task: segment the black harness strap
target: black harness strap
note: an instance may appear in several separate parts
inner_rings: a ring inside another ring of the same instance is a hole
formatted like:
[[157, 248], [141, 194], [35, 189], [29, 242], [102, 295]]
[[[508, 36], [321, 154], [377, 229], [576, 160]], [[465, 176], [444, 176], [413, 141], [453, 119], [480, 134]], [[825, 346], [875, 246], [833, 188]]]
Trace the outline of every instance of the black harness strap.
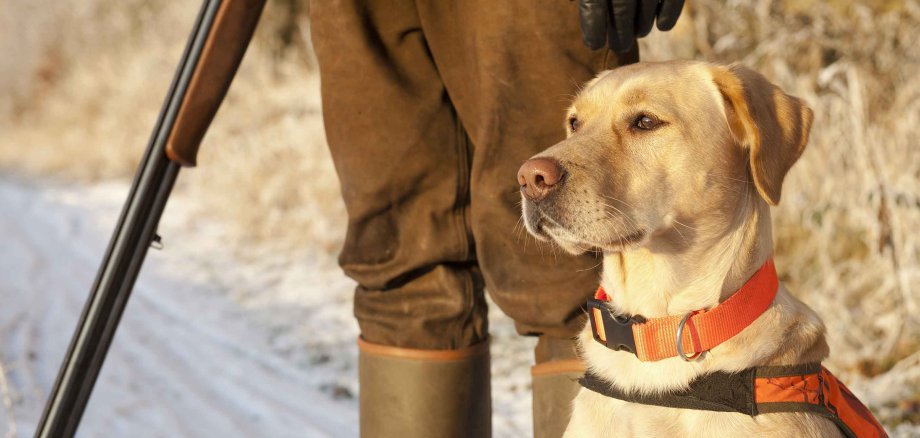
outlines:
[[754, 369], [748, 369], [738, 373], [716, 372], [702, 376], [692, 382], [689, 387], [679, 391], [647, 394], [621, 390], [589, 371], [580, 381], [581, 385], [587, 389], [606, 396], [634, 403], [676, 408], [726, 412], [738, 412], [753, 416], [758, 414], [754, 398]]
[[[633, 403], [683, 409], [690, 409], [723, 412], [735, 412], [753, 416], [761, 414], [789, 412], [811, 412], [832, 420], [845, 435], [851, 438], [857, 438], [856, 434], [839, 416], [825, 408], [824, 402], [817, 404], [804, 402], [757, 403], [755, 388], [755, 379], [775, 377], [802, 376], [818, 373], [823, 369], [819, 363], [801, 365], [753, 368], [731, 373], [720, 371], [713, 372], [699, 377], [690, 383], [687, 388], [677, 391], [646, 394], [633, 391], [624, 391], [589, 371], [579, 381], [584, 388], [605, 396]], [[879, 426], [882, 436], [885, 431]]]

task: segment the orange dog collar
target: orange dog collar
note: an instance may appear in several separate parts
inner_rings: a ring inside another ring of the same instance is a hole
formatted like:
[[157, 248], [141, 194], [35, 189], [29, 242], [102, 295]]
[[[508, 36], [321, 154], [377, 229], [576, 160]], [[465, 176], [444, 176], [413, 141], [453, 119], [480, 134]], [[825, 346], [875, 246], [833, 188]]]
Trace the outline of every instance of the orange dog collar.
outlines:
[[588, 301], [589, 314], [594, 340], [612, 349], [633, 352], [641, 361], [654, 361], [677, 356], [690, 360], [735, 336], [752, 323], [770, 307], [776, 295], [779, 284], [772, 257], [737, 291], [725, 301], [708, 310], [703, 309], [681, 315], [647, 319], [640, 316], [614, 316], [606, 303], [611, 299], [602, 287], [598, 289], [593, 300]]

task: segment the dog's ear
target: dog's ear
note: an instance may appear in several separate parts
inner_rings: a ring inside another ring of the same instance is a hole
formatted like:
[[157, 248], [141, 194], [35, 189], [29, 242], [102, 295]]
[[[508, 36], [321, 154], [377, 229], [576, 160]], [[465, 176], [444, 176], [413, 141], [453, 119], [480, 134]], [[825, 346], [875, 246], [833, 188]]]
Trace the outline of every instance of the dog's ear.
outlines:
[[730, 66], [713, 66], [713, 78], [725, 101], [726, 114], [732, 135], [737, 144], [749, 150], [750, 168], [756, 188], [765, 201], [772, 205], [779, 203], [783, 178], [801, 155], [807, 142], [814, 113], [800, 99], [786, 94], [758, 73], [746, 67], [735, 64]]

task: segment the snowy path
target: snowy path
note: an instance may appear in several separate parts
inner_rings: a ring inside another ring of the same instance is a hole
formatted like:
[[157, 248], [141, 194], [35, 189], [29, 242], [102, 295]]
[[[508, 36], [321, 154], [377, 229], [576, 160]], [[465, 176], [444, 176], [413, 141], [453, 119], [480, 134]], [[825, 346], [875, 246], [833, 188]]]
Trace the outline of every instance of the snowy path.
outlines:
[[[173, 262], [164, 258], [186, 255], [178, 242], [176, 251], [152, 251], [123, 319], [80, 430], [80, 436], [106, 437], [215, 436], [356, 436], [357, 418], [354, 399], [337, 400], [316, 388], [316, 380], [290, 360], [274, 354], [266, 344], [264, 330], [252, 330], [240, 316], [240, 308], [225, 297], [210, 293], [197, 282], [183, 283], [171, 278], [164, 268]], [[5, 381], [0, 381], [4, 402], [0, 410], [0, 431], [16, 429], [16, 436], [30, 436], [94, 276], [107, 238], [105, 230], [110, 230], [122, 197], [110, 192], [123, 191], [124, 187], [96, 189], [96, 194], [63, 188], [41, 190], [4, 181], [0, 185], [0, 282], [0, 360], [5, 366]], [[75, 201], [101, 199], [101, 205], [76, 206]], [[103, 224], [94, 223], [98, 217], [107, 217]]]
[[[351, 317], [351, 282], [341, 274], [332, 257], [308, 248], [301, 255], [277, 254], [269, 248], [246, 249], [245, 261], [230, 252], [233, 235], [215, 223], [192, 219], [191, 206], [180, 193], [171, 200], [159, 230], [167, 247], [162, 251], [150, 251], [83, 420], [78, 437], [357, 437], [356, 326]], [[0, 178], [0, 345], [0, 435], [31, 437], [128, 188], [120, 183], [89, 186], [34, 185]], [[495, 437], [530, 436], [529, 364], [534, 340], [517, 337], [509, 320], [494, 309], [491, 313], [493, 361], [493, 424]]]

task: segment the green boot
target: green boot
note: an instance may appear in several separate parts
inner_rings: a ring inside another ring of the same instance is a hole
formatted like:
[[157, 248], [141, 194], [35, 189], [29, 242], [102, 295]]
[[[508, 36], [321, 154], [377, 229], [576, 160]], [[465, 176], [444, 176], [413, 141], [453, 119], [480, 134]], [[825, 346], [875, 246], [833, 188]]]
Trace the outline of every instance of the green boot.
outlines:
[[374, 345], [359, 338], [360, 429], [362, 438], [426, 438], [433, 437], [456, 438], [487, 438], [491, 436], [491, 411], [489, 347], [487, 341], [461, 350], [423, 350]]
[[553, 339], [541, 337], [535, 350], [537, 364], [531, 368], [533, 401], [533, 425], [535, 438], [561, 438], [566, 428], [571, 415], [573, 399], [581, 387], [577, 380], [583, 376], [585, 369], [584, 362], [577, 358], [573, 341]]

